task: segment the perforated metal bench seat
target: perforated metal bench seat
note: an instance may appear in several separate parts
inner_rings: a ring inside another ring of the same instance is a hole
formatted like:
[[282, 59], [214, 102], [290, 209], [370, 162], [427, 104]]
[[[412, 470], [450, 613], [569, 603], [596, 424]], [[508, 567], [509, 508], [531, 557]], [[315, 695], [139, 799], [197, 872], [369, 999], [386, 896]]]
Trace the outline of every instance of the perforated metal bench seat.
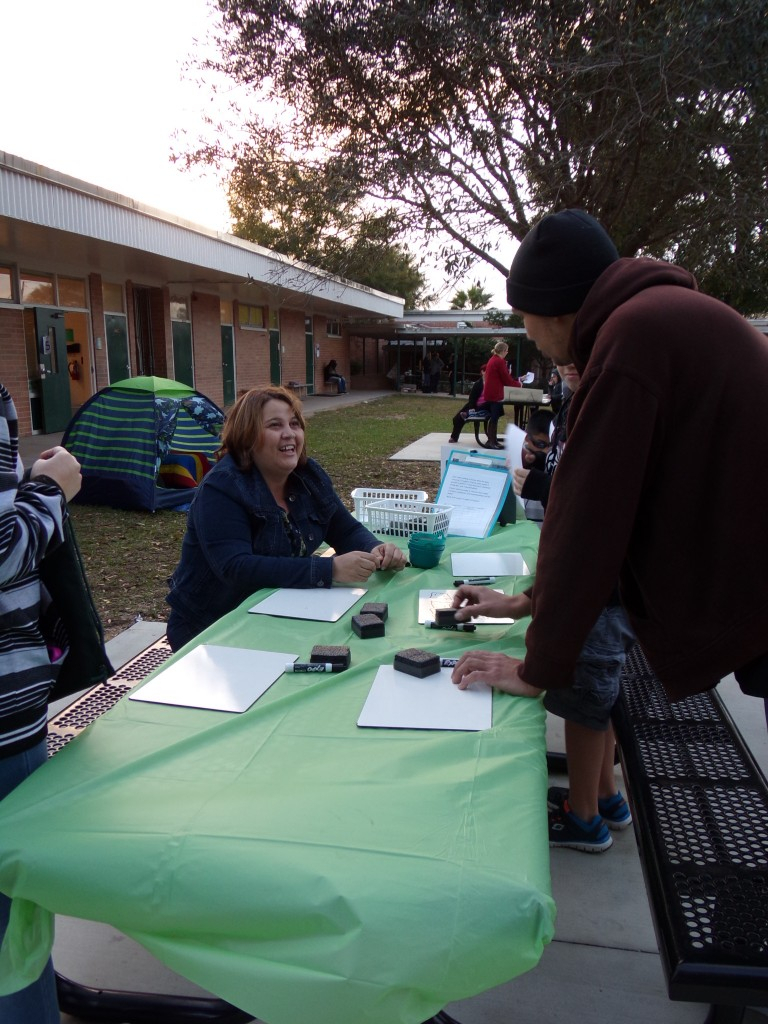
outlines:
[[672, 704], [637, 646], [630, 654], [613, 717], [645, 880], [670, 999], [712, 1004], [706, 1021], [733, 1024], [742, 1020], [747, 1006], [768, 1006], [768, 788], [766, 780], [715, 690]]

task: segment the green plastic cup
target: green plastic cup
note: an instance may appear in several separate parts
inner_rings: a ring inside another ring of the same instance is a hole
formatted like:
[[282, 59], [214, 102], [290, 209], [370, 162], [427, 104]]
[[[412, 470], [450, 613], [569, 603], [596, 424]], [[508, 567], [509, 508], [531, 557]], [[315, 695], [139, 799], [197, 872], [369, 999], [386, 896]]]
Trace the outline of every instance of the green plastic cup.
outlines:
[[445, 538], [439, 535], [427, 533], [412, 533], [409, 538], [408, 548], [409, 552], [409, 560], [413, 566], [421, 568], [432, 568], [439, 564], [446, 545]]

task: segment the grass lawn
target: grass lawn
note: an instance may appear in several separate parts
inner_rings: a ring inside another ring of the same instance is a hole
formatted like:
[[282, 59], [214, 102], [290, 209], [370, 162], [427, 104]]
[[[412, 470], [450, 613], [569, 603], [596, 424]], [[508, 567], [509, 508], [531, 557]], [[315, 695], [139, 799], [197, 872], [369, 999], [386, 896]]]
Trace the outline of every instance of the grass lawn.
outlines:
[[[351, 491], [356, 487], [408, 488], [425, 490], [433, 500], [439, 484], [439, 463], [388, 461], [391, 455], [425, 434], [441, 430], [448, 437], [453, 416], [462, 399], [449, 400], [422, 396], [396, 394], [376, 401], [339, 410], [314, 414], [307, 422], [307, 442], [310, 455], [318, 460], [330, 475], [341, 498], [352, 509]], [[178, 561], [186, 518], [182, 513], [167, 511], [144, 513], [73, 504], [72, 516], [93, 592], [108, 640], [140, 618], [151, 620], [166, 620], [167, 579]]]

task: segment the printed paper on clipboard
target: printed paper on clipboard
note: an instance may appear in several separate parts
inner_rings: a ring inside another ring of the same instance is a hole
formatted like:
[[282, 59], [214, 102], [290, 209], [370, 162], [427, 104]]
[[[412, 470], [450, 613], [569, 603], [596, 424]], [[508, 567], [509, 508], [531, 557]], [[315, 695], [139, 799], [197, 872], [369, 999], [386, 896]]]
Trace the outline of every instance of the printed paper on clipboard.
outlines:
[[495, 460], [485, 459], [473, 453], [471, 459], [455, 458], [460, 453], [455, 453], [447, 464], [436, 500], [436, 504], [445, 504], [453, 507], [448, 531], [449, 535], [483, 539], [489, 535], [496, 522], [511, 484], [511, 479], [506, 467]]

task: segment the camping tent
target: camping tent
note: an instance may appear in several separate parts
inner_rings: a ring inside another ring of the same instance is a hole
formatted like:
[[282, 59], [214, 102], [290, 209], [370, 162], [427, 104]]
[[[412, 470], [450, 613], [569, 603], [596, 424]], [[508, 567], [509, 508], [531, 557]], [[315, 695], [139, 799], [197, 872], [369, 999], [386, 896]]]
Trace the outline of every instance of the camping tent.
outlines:
[[61, 442], [78, 460], [82, 467], [83, 485], [75, 500], [88, 504], [100, 504], [118, 508], [155, 510], [159, 508], [177, 508], [188, 504], [196, 485], [210, 466], [220, 445], [219, 437], [225, 414], [211, 400], [185, 384], [155, 376], [143, 376], [120, 381], [97, 392], [73, 415]]

